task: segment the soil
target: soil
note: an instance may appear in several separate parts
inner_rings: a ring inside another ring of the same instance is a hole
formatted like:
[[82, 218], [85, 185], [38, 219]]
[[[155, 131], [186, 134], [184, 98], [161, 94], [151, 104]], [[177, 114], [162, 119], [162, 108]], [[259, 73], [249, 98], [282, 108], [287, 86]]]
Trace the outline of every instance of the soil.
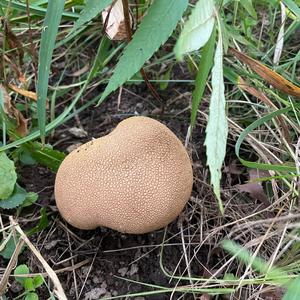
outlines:
[[[208, 172], [205, 166], [204, 128], [202, 119], [196, 126], [189, 148], [193, 161], [195, 183], [193, 188], [192, 199], [178, 219], [164, 229], [142, 235], [127, 235], [105, 228], [89, 231], [78, 230], [67, 224], [60, 216], [55, 205], [53, 191], [55, 174], [43, 166], [19, 166], [20, 184], [28, 191], [38, 192], [39, 201], [31, 207], [23, 211], [18, 221], [23, 229], [30, 228], [38, 222], [39, 209], [46, 206], [49, 223], [48, 228], [30, 238], [31, 240], [53, 269], [57, 272], [68, 299], [94, 299], [156, 290], [160, 287], [172, 287], [189, 284], [189, 281], [172, 279], [172, 274], [188, 276], [183, 250], [181, 229], [190, 244], [189, 250], [194, 257], [188, 274], [197, 277], [205, 277], [223, 259], [218, 244], [198, 247], [202, 240], [201, 226], [202, 208], [208, 203], [212, 215], [217, 218], [220, 216], [216, 201], [208, 182]], [[114, 94], [99, 107], [91, 107], [57, 129], [54, 136], [47, 141], [63, 152], [69, 147], [107, 134], [123, 119], [136, 114], [146, 115], [157, 119], [164, 123], [184, 142], [189, 122], [190, 88], [188, 84], [182, 85], [170, 84], [166, 92], [162, 92], [165, 103], [165, 110], [162, 114], [144, 84], [130, 86], [129, 90], [123, 89], [119, 108], [117, 101], [118, 95]], [[45, 272], [40, 264], [29, 250], [25, 249], [19, 258], [19, 263], [27, 263], [32, 272]], [[193, 295], [178, 293], [163, 293], [141, 297], [128, 297], [125, 299], [195, 299]], [[74, 127], [81, 128], [87, 132], [87, 136], [79, 138], [69, 133], [69, 129]], [[7, 294], [11, 299], [19, 294], [17, 285], [12, 284]], [[50, 296], [48, 289], [45, 285], [38, 291], [41, 299], [46, 299]], [[165, 275], [160, 265], [161, 250], [163, 269], [171, 275]], [[51, 291], [51, 280], [45, 277]], [[202, 109], [206, 109], [208, 103], [204, 103]], [[165, 245], [162, 252], [161, 245], [164, 240]], [[212, 217], [211, 226], [215, 224]]]

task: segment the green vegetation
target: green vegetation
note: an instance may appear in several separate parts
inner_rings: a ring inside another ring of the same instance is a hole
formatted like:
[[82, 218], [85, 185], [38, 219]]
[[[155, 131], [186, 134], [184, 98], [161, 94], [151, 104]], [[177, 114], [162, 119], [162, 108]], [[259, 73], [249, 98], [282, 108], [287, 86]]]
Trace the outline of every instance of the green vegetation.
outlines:
[[[24, 170], [33, 170], [32, 177], [41, 165], [55, 173], [65, 156], [66, 147], [59, 143], [66, 137], [56, 132], [69, 130], [73, 123], [83, 131], [79, 115], [86, 114], [93, 120], [93, 114], [113, 101], [118, 103], [118, 113], [123, 91], [128, 92], [126, 102], [133, 94], [149, 104], [148, 115], [163, 120], [171, 120], [184, 124], [185, 132], [174, 132], [183, 137], [193, 157], [195, 186], [191, 201], [178, 222], [177, 232], [166, 230], [163, 241], [152, 249], [160, 248], [160, 270], [169, 281], [170, 286], [164, 286], [159, 282], [154, 284], [122, 277], [129, 284], [139, 284], [144, 292], [132, 293], [131, 297], [178, 293], [183, 297], [188, 294], [193, 296], [212, 295], [213, 299], [226, 295], [242, 299], [268, 296], [271, 291], [287, 300], [300, 298], [299, 283], [300, 258], [299, 227], [300, 171], [300, 63], [300, 1], [296, 0], [196, 0], [142, 0], [122, 1], [131, 13], [124, 20], [125, 34], [123, 40], [113, 41], [106, 36], [101, 13], [113, 0], [0, 0], [0, 128], [2, 138], [0, 144], [0, 254], [9, 272], [0, 283], [0, 294], [17, 299], [38, 299], [45, 281], [41, 275], [30, 277], [31, 264], [23, 256], [20, 264], [15, 268], [19, 255], [33, 252], [51, 279], [51, 286], [47, 287], [47, 297], [65, 299], [61, 281], [42, 257], [43, 249], [37, 236], [44, 233], [51, 235], [55, 223], [59, 218], [49, 195], [45, 196], [41, 191], [53, 188], [54, 178], [49, 186], [39, 186], [32, 190], [24, 184]], [[170, 271], [164, 260], [167, 247], [179, 247], [181, 252], [177, 267]], [[13, 274], [23, 289], [19, 294], [9, 291], [7, 277]], [[71, 237], [77, 241], [81, 239], [64, 225], [72, 262], [74, 268]], [[77, 300], [82, 295], [86, 281], [77, 282], [72, 268]], [[22, 227], [26, 236], [34, 239], [33, 246], [25, 240], [17, 224]], [[192, 272], [195, 264], [203, 271], [200, 275]], [[198, 253], [206, 254], [205, 261], [199, 262]], [[108, 123], [92, 124], [97, 130]], [[121, 298], [126, 296], [112, 295], [105, 299]], [[136, 112], [124, 110], [123, 117]], [[147, 88], [147, 95], [138, 93]]]

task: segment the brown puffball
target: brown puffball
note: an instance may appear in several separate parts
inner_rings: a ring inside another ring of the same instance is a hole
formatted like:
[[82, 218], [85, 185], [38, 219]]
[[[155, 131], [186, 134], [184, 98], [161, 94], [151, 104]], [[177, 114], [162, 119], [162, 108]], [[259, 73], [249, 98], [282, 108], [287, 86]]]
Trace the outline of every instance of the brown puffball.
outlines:
[[189, 199], [193, 182], [192, 166], [188, 155], [184, 147], [177, 137], [164, 125], [151, 118], [138, 116], [129, 118], [121, 122], [110, 134], [86, 143], [70, 153], [62, 163], [57, 174], [55, 184], [55, 196], [58, 209], [67, 222], [80, 229], [93, 229], [100, 226], [107, 227], [125, 233], [139, 234], [149, 232], [164, 227], [177, 217]]

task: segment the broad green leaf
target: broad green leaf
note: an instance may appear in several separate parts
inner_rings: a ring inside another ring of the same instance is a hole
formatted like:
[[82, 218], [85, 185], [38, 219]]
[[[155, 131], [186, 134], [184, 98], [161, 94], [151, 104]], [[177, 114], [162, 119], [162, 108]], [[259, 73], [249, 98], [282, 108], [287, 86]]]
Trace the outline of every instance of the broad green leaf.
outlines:
[[257, 19], [257, 15], [252, 3], [252, 0], [243, 0], [238, 2], [241, 3], [241, 4], [246, 10], [249, 14], [249, 15], [255, 19]]
[[33, 279], [34, 287], [37, 288], [41, 286], [44, 282], [44, 279], [42, 275], [37, 275], [39, 276], [35, 276]]
[[272, 170], [282, 172], [296, 172], [296, 168], [295, 166], [282, 164], [282, 165], [267, 164], [248, 161], [241, 158], [240, 153], [240, 147], [244, 140], [250, 132], [259, 126], [272, 119], [282, 114], [287, 112], [293, 108], [289, 107], [287, 108], [281, 109], [271, 113], [257, 120], [247, 127], [240, 135], [236, 143], [235, 147], [235, 151], [236, 155], [239, 159], [243, 165], [248, 167], [253, 168], [264, 170]]
[[54, 50], [55, 42], [58, 29], [62, 17], [65, 0], [57, 0], [55, 1], [49, 1], [41, 35], [41, 42], [39, 54], [38, 80], [37, 83], [37, 95], [38, 97], [37, 102], [38, 120], [41, 138], [43, 145], [44, 143], [45, 136], [46, 116], [46, 105], [48, 85], [49, 76], [53, 50]]
[[90, 21], [95, 17], [103, 10], [113, 1], [111, 0], [87, 0], [85, 6], [82, 11], [79, 17], [76, 21], [73, 28], [72, 29], [69, 34], [69, 35], [81, 27], [81, 26]]
[[23, 284], [25, 291], [31, 292], [35, 290], [34, 283], [33, 284], [33, 279], [31, 278], [27, 278], [23, 281], [25, 282]]
[[5, 152], [0, 152], [0, 204], [2, 201], [2, 199], [7, 199], [12, 193], [16, 184], [17, 176], [15, 169], [14, 162], [10, 160], [7, 156]]
[[210, 38], [203, 48], [200, 60], [197, 74], [195, 82], [195, 90], [193, 91], [192, 98], [191, 120], [190, 120], [192, 129], [194, 127], [196, 120], [198, 108], [202, 99], [206, 84], [209, 73], [213, 64], [214, 50], [216, 35], [216, 29], [214, 29], [212, 33]]
[[31, 205], [37, 201], [38, 199], [38, 194], [34, 192], [28, 192], [26, 196], [26, 198], [22, 204], [22, 207], [27, 207]]
[[23, 299], [26, 300], [39, 300], [39, 299], [38, 295], [34, 292], [31, 292], [25, 295], [27, 296]]
[[211, 35], [214, 25], [215, 20], [214, 15], [214, 0], [198, 0], [198, 1], [190, 16], [188, 20], [185, 24], [177, 42], [175, 48], [175, 52], [177, 59], [181, 60], [184, 54], [192, 51], [197, 50], [206, 44]]
[[132, 77], [137, 72], [141, 69], [143, 65], [167, 39], [173, 31], [179, 19], [180, 19], [188, 4], [188, 0], [167, 0], [163, 1], [154, 1], [152, 5], [149, 7], [148, 11], [134, 35], [133, 38], [126, 47], [115, 69], [114, 73], [110, 79], [98, 103], [98, 105], [112, 92]]
[[0, 208], [7, 209], [12, 209], [17, 207], [21, 205], [25, 200], [27, 196], [27, 192], [17, 184], [16, 184], [12, 194], [11, 195], [11, 196], [4, 200], [1, 200], [0, 203]]
[[[16, 242], [14, 238], [15, 237], [10, 237], [8, 241], [5, 246], [5, 247], [0, 253], [1, 256], [5, 259], [10, 259], [16, 247], [16, 243], [18, 242], [19, 237], [17, 237]], [[0, 246], [1, 246], [4, 241], [5, 240], [2, 240]]]
[[[14, 275], [25, 275], [29, 274], [29, 269], [26, 264], [22, 264], [22, 265], [17, 266], [15, 270], [14, 271]], [[21, 277], [17, 276], [19, 277], [15, 277], [16, 281], [17, 281], [23, 285], [24, 287], [24, 282], [26, 278], [29, 278], [27, 277]]]
[[226, 107], [224, 91], [223, 64], [222, 36], [220, 31], [219, 33], [219, 37], [214, 59], [214, 65], [212, 71], [212, 93], [210, 102], [208, 122], [206, 130], [206, 137], [205, 141], [207, 158], [207, 163], [209, 167], [211, 179], [211, 184], [212, 182], [214, 192], [218, 200], [220, 210], [223, 214], [223, 207], [220, 195], [220, 189], [221, 169], [225, 157], [228, 131], [228, 126], [226, 116]]
[[52, 149], [52, 147], [48, 145], [44, 145], [44, 149], [41, 144], [37, 142], [32, 143], [28, 144], [30, 145], [26, 145], [26, 149], [30, 152], [33, 158], [39, 163], [47, 167], [55, 173], [58, 169], [61, 163], [65, 157], [64, 153], [57, 150]]
[[298, 276], [290, 283], [287, 291], [283, 298], [283, 300], [296, 300], [300, 299], [300, 276]]

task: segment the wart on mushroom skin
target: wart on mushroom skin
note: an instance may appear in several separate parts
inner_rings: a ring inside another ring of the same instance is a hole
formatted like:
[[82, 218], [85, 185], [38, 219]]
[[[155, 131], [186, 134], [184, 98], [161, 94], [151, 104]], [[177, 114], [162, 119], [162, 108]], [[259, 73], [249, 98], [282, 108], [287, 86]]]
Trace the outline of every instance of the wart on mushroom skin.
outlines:
[[58, 209], [67, 222], [80, 229], [92, 229], [103, 226], [125, 233], [141, 234], [162, 228], [175, 219], [179, 214], [189, 199], [192, 190], [193, 176], [191, 163], [188, 155], [184, 147], [177, 137], [166, 126], [151, 118], [138, 116], [129, 118], [121, 122], [110, 134], [87, 143], [83, 145], [68, 155], [59, 168], [55, 183], [55, 196]]

